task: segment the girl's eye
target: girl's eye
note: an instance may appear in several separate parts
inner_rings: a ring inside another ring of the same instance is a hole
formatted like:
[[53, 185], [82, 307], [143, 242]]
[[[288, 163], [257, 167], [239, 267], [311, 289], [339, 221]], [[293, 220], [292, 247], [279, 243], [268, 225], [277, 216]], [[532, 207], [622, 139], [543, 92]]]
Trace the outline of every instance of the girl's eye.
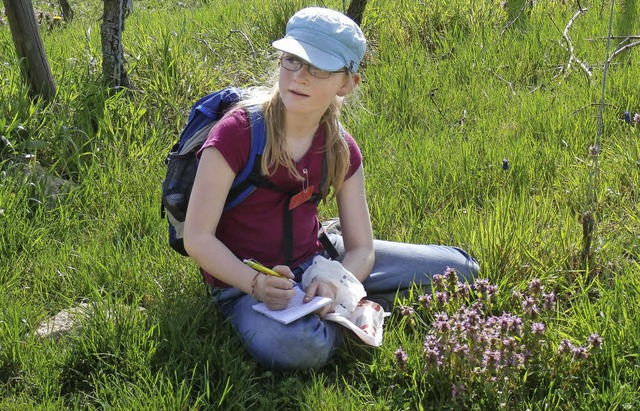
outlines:
[[285, 57], [286, 62], [292, 65], [295, 65], [299, 64], [300, 60], [295, 57]]

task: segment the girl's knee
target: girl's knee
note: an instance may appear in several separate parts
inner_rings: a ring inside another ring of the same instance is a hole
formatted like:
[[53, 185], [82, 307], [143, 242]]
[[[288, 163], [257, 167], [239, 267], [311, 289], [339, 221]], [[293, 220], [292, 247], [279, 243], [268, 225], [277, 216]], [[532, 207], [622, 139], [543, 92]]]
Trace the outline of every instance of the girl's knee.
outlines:
[[454, 259], [450, 264], [449, 267], [455, 269], [457, 272], [460, 280], [471, 282], [476, 278], [479, 272], [479, 265], [476, 259], [470, 256], [467, 252], [460, 248], [456, 247], [451, 247], [459, 253], [458, 258]]
[[326, 323], [315, 316], [310, 316], [288, 325], [274, 327], [269, 329], [257, 330], [252, 337], [246, 341], [248, 350], [258, 362], [266, 368], [274, 370], [286, 370], [318, 368], [325, 364], [332, 358], [339, 341], [338, 332], [335, 325]]

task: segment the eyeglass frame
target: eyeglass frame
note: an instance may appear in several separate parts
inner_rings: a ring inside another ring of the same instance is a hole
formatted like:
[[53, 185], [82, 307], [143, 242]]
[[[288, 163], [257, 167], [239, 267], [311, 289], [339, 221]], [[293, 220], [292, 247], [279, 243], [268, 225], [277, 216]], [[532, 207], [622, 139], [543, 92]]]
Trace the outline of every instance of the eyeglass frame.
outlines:
[[[340, 70], [334, 71], [323, 70], [311, 64], [306, 62], [302, 59], [294, 55], [288, 54], [284, 54], [279, 57], [280, 66], [286, 70], [293, 72], [297, 72], [305, 66], [307, 66], [307, 70], [311, 76], [321, 79], [326, 79], [330, 77], [334, 73], [343, 73], [348, 71], [346, 67]], [[283, 59], [297, 61], [299, 65], [299, 67], [295, 69], [282, 64]], [[318, 73], [327, 73], [326, 77], [318, 76]]]

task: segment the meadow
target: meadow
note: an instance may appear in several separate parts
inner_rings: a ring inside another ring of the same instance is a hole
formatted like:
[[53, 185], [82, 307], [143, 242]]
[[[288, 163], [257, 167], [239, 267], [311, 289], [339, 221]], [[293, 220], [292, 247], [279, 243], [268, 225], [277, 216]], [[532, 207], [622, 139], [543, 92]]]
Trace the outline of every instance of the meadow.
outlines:
[[[356, 100], [348, 102], [342, 121], [362, 148], [374, 236], [383, 240], [460, 245], [481, 262], [479, 280], [474, 287], [458, 284], [443, 272], [430, 290], [411, 290], [386, 320], [383, 346], [375, 350], [352, 341], [331, 364], [315, 371], [276, 373], [263, 370], [242, 350], [241, 343], [208, 298], [195, 264], [168, 248], [166, 222], [159, 213], [165, 157], [185, 123], [191, 105], [202, 95], [229, 85], [248, 87], [269, 81], [276, 67], [276, 55], [269, 44], [283, 34], [286, 21], [300, 7], [319, 4], [345, 11], [348, 1], [225, 0], [135, 1], [133, 13], [125, 19], [124, 48], [132, 89], [112, 92], [101, 83], [100, 1], [73, 2], [75, 20], [56, 27], [40, 27], [58, 94], [50, 105], [27, 96], [6, 18], [0, 21], [0, 408], [4, 410], [606, 410], [640, 409], [640, 257], [640, 115], [640, 46], [640, 10], [635, 0], [485, 0], [369, 0], [361, 25], [370, 46], [362, 69], [363, 83]], [[80, 306], [87, 307], [72, 330], [56, 337], [40, 337], [37, 327], [58, 312]], [[56, 14], [55, 2], [33, 1], [37, 12]], [[334, 203], [321, 206], [323, 219], [337, 215]]]

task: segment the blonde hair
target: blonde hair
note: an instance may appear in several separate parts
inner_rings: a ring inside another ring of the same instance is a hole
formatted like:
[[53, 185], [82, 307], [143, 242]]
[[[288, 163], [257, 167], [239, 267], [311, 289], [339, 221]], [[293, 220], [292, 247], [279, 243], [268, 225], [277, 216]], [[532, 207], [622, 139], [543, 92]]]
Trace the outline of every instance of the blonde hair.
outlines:
[[[261, 104], [265, 121], [267, 136], [265, 149], [262, 157], [261, 170], [264, 175], [269, 177], [280, 166], [285, 166], [294, 177], [303, 180], [303, 176], [297, 171], [293, 160], [288, 153], [286, 146], [286, 137], [284, 127], [284, 107], [277, 86], [266, 99], [256, 98], [254, 89], [254, 97], [243, 101], [240, 105], [245, 107], [263, 100]], [[324, 127], [325, 139], [324, 153], [326, 158], [326, 177], [324, 186], [321, 193], [323, 201], [327, 199], [331, 188], [333, 187], [333, 195], [339, 191], [350, 167], [350, 151], [347, 142], [343, 136], [343, 131], [339, 121], [340, 114], [343, 102], [343, 98], [336, 96], [320, 119], [320, 127]], [[352, 74], [348, 73], [351, 82]]]

